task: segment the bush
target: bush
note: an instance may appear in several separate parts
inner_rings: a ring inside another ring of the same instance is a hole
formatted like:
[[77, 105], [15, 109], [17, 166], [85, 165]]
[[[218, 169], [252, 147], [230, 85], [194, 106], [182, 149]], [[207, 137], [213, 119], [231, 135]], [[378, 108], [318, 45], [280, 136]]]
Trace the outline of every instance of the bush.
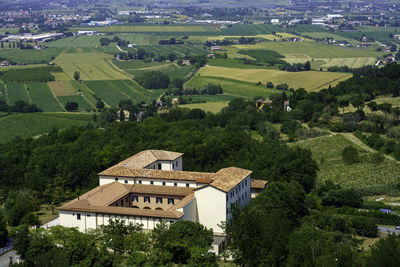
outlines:
[[350, 145], [343, 149], [341, 155], [342, 153], [342, 158], [344, 162], [348, 164], [352, 164], [356, 163], [360, 161], [359, 154], [357, 150], [357, 149]]
[[268, 83], [267, 81], [266, 88], [274, 88], [274, 84], [273, 83], [269, 81]]
[[370, 158], [371, 163], [378, 164], [382, 163], [385, 159], [385, 158], [384, 154], [380, 152], [375, 152], [377, 153], [373, 153]]
[[375, 223], [373, 219], [364, 217], [365, 216], [358, 216], [356, 217], [350, 217], [350, 225], [355, 231], [357, 235], [368, 237], [377, 237], [378, 233], [377, 225]]
[[332, 189], [327, 192], [322, 198], [322, 204], [326, 206], [335, 206], [337, 207], [348, 206], [356, 208], [361, 207], [363, 202], [360, 192], [354, 189], [350, 188], [351, 189]]
[[75, 111], [77, 110], [79, 106], [78, 103], [74, 102], [67, 102], [66, 106], [65, 104], [65, 109], [70, 112]]

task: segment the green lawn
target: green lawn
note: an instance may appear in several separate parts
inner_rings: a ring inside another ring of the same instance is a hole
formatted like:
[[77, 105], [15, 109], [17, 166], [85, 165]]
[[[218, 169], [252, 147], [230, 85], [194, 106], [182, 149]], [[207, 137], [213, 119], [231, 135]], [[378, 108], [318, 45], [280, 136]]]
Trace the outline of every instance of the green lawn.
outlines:
[[27, 138], [32, 137], [46, 133], [55, 128], [62, 129], [68, 128], [72, 126], [86, 126], [92, 119], [93, 114], [82, 114], [60, 113], [33, 113], [31, 114], [24, 114], [10, 115], [0, 118], [0, 143], [8, 142], [17, 136], [21, 136], [23, 138]]
[[400, 176], [400, 163], [387, 159], [384, 162], [377, 165], [369, 162], [369, 158], [371, 153], [361, 149], [356, 145], [362, 159], [362, 162], [350, 165], [344, 163], [341, 156], [341, 152], [347, 145], [353, 145], [355, 144], [339, 134], [332, 136], [328, 136], [305, 140], [295, 143], [301, 147], [310, 149], [313, 153], [313, 157], [319, 165], [320, 170], [318, 172], [318, 181], [331, 180], [345, 187], [359, 187], [386, 185], [397, 181]]

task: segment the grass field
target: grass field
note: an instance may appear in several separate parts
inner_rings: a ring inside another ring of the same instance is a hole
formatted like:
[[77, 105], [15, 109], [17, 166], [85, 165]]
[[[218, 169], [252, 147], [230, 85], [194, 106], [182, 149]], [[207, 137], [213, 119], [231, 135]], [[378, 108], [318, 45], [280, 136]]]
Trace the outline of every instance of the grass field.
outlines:
[[33, 113], [31, 114], [23, 114], [11, 115], [0, 118], [0, 143], [8, 142], [17, 136], [21, 136], [23, 138], [27, 138], [32, 137], [46, 133], [55, 128], [62, 129], [68, 128], [72, 126], [86, 126], [92, 119], [93, 114], [82, 114], [60, 113]]
[[112, 80], [108, 81], [88, 81], [83, 83], [107, 104], [110, 106], [118, 106], [119, 101], [126, 99], [131, 99], [135, 103], [139, 103], [143, 101], [148, 103], [154, 99], [158, 98], [166, 90], [148, 90], [141, 87], [132, 81], [130, 80]]
[[54, 58], [58, 56], [61, 52], [63, 48], [48, 48], [39, 50], [33, 49], [23, 49], [25, 50], [18, 49], [14, 49], [0, 50], [0, 58], [5, 58], [14, 62], [19, 63], [30, 64], [49, 63]]
[[44, 111], [51, 112], [53, 112], [64, 111], [62, 107], [58, 104], [52, 93], [50, 89], [46, 83], [29, 83], [25, 86], [30, 89], [29, 90], [28, 92], [31, 99], [33, 104], [35, 104]]
[[237, 45], [236, 47], [240, 49], [262, 49], [273, 50], [290, 58], [294, 56], [298, 57], [307, 58], [343, 58], [366, 57], [377, 57], [383, 54], [378, 52], [371, 48], [344, 48], [332, 45], [319, 44], [319, 43], [312, 41], [305, 41], [303, 42], [268, 42], [258, 43], [254, 45]]
[[144, 46], [138, 45], [137, 48], [143, 48], [146, 52], [150, 53], [154, 53], [156, 56], [159, 55], [167, 56], [172, 53], [179, 57], [183, 57], [187, 54], [192, 55], [204, 54], [208, 53], [204, 50], [203, 46], [191, 46], [182, 44], [180, 45], [148, 45]]
[[86, 100], [83, 96], [77, 95], [75, 95], [71, 96], [61, 96], [57, 98], [64, 107], [68, 102], [74, 102], [78, 103], [78, 111], [81, 111], [92, 110], [93, 108]]
[[374, 100], [374, 101], [378, 103], [379, 104], [385, 103], [389, 103], [392, 104], [392, 107], [400, 107], [400, 97], [380, 97]]
[[221, 111], [223, 108], [228, 106], [229, 102], [225, 101], [221, 101], [223, 102], [212, 102], [202, 103], [188, 104], [182, 105], [179, 107], [194, 109], [201, 109], [207, 112], [217, 113]]
[[320, 170], [318, 172], [318, 181], [332, 180], [332, 181], [345, 187], [360, 187], [381, 185], [385, 185], [394, 182], [398, 182], [398, 177], [400, 177], [400, 164], [392, 160], [386, 159], [383, 163], [376, 165], [368, 161], [368, 157], [372, 154], [358, 148], [363, 162], [350, 165], [344, 163], [341, 157], [341, 152], [347, 145], [353, 145], [353, 143], [338, 133], [338, 135], [321, 137], [298, 142], [296, 144], [302, 147], [310, 149], [313, 153], [313, 157], [319, 165]]
[[261, 66], [246, 64], [242, 61], [229, 58], [216, 58], [214, 59], [209, 59], [207, 64], [211, 66], [215, 66], [233, 68], [253, 69], [264, 69], [265, 67], [266, 66]]
[[0, 84], [0, 101], [3, 101], [8, 102], [6, 91], [5, 86], [4, 84]]
[[148, 25], [150, 24], [144, 25], [139, 24], [137, 25], [130, 25], [124, 26], [120, 25], [99, 27], [95, 26], [81, 27], [77, 27], [72, 29], [73, 31], [84, 30], [92, 30], [100, 32], [105, 32], [126, 33], [130, 32], [135, 33], [168, 33], [201, 32], [216, 32], [218, 31], [215, 25], [184, 25], [180, 26], [172, 25]]
[[[249, 83], [253, 82], [254, 84], [260, 81], [265, 85], [269, 80], [276, 85], [286, 83], [291, 87], [295, 89], [304, 88], [309, 91], [317, 91], [330, 85], [334, 86], [339, 82], [347, 79], [351, 77], [351, 74], [327, 72], [317, 72], [313, 71], [301, 72], [288, 72], [269, 69], [236, 69], [220, 67], [209, 66], [202, 68], [199, 72], [200, 76], [196, 75], [187, 85], [192, 87], [201, 85], [202, 83], [204, 85], [207, 79], [214, 79], [223, 78], [232, 80], [232, 84], [238, 81]], [[224, 87], [224, 93], [226, 90]]]
[[394, 40], [389, 37], [389, 33], [395, 34], [393, 35], [397, 34], [398, 28], [396, 27], [383, 27], [365, 26], [361, 26], [358, 31], [354, 32], [338, 32], [337, 34], [344, 37], [353, 39], [356, 38], [360, 39], [365, 34], [368, 38], [377, 40], [380, 42], [387, 44], [392, 43]]
[[368, 65], [373, 65], [377, 62], [375, 57], [360, 57], [358, 58], [333, 58], [325, 59], [327, 58], [315, 59], [315, 60], [312, 64], [312, 68], [319, 68], [321, 67], [325, 69], [334, 66], [347, 66], [351, 68], [359, 68]]
[[99, 47], [100, 45], [100, 39], [105, 37], [103, 36], [76, 36], [78, 37], [72, 36], [74, 37], [69, 37], [56, 40], [48, 43], [49, 46], [54, 47], [71, 47], [75, 48], [76, 47]]
[[129, 79], [129, 77], [123, 73], [117, 70], [110, 62], [113, 57], [111, 55], [103, 53], [70, 53], [72, 54], [63, 53], [55, 59], [55, 63], [63, 68], [64, 72], [72, 79], [75, 71], [80, 71], [80, 80], [110, 80], [125, 79]]
[[[203, 76], [196, 76], [188, 82], [185, 86], [188, 88], [200, 88], [210, 83], [218, 84], [222, 86], [224, 93], [224, 95], [228, 95], [232, 97], [232, 98], [237, 97], [250, 98], [258, 96], [262, 96], [266, 97], [280, 91], [273, 89], [269, 89], [262, 85], [258, 86], [254, 83], [233, 79], [217, 77], [210, 76], [206, 76], [202, 75]], [[218, 98], [217, 102], [220, 100]]]
[[26, 89], [26, 87], [24, 83], [10, 83], [6, 85], [8, 100], [8, 102], [11, 106], [12, 105], [17, 101], [21, 101], [19, 100], [25, 101], [29, 103], [31, 103], [30, 98]]

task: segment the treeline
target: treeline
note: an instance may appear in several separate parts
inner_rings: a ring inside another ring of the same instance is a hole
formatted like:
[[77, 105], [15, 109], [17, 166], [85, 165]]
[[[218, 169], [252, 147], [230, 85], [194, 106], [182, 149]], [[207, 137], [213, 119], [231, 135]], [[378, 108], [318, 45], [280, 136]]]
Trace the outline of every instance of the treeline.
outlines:
[[55, 79], [51, 72], [62, 72], [61, 67], [57, 66], [58, 67], [52, 66], [46, 67], [28, 68], [16, 69], [12, 69], [0, 72], [0, 78], [4, 83], [11, 82], [21, 82], [34, 81], [43, 82], [54, 81]]
[[184, 44], [184, 41], [182, 40], [176, 40], [176, 38], [172, 38], [174, 37], [171, 38], [167, 40], [161, 40], [159, 41], [159, 45], [173, 45]]
[[281, 66], [281, 70], [283, 70], [289, 72], [295, 72], [306, 71], [310, 71], [311, 69], [311, 65], [309, 61], [307, 61], [307, 62], [303, 64], [301, 63], [285, 64]]
[[226, 39], [220, 40], [206, 41], [205, 44], [207, 47], [216, 46], [232, 45], [237, 44], [243, 45], [246, 44], [254, 44], [256, 43], [256, 39], [251, 37], [246, 37], [248, 38], [241, 36], [237, 41], [232, 39]]
[[111, 43], [116, 42], [118, 46], [123, 47], [127, 46], [127, 45], [131, 42], [120, 39], [118, 36], [113, 36], [112, 38], [108, 38], [104, 37], [99, 40], [102, 47], [103, 46], [107, 46]]
[[68, 228], [60, 226], [53, 227], [48, 231], [44, 229], [35, 229], [31, 232], [26, 225], [22, 225], [12, 230], [11, 235], [14, 240], [14, 249], [23, 261], [19, 266], [96, 266], [109, 267], [122, 265], [142, 267], [149, 266], [165, 266], [184, 265], [190, 267], [206, 266], [211, 267], [218, 267], [217, 257], [207, 252], [213, 240], [212, 230], [192, 221], [179, 221], [173, 224], [161, 223], [150, 233], [144, 233], [140, 225], [127, 224], [120, 219], [110, 220], [108, 225], [102, 225], [98, 229], [83, 233], [74, 228]]
[[0, 111], [3, 112], [7, 112], [26, 113], [32, 113], [41, 112], [43, 111], [34, 104], [30, 104], [26, 102], [22, 101], [16, 101], [14, 105], [9, 106], [5, 101], [0, 100]]
[[171, 88], [164, 94], [167, 95], [179, 96], [186, 95], [210, 95], [223, 94], [223, 90], [221, 84], [209, 83], [200, 88], [196, 89], [197, 88], [188, 88], [184, 89], [183, 86], [183, 80], [181, 79], [174, 79], [172, 88]]

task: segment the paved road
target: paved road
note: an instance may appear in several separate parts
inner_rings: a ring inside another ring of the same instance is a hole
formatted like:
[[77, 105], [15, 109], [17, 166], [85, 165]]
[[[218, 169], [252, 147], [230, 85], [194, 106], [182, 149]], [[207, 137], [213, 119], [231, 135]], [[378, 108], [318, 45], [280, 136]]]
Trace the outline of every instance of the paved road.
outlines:
[[61, 218], [57, 217], [56, 218], [41, 226], [41, 228], [45, 228], [47, 229], [49, 228], [60, 224], [60, 219]]
[[18, 257], [15, 251], [13, 250], [12, 250], [0, 256], [0, 267], [8, 267], [10, 262], [10, 257], [12, 257], [13, 261], [13, 263], [15, 263]]
[[400, 230], [397, 230], [393, 227], [386, 227], [380, 226], [382, 227], [378, 227], [378, 229], [380, 232], [389, 234], [390, 233], [396, 234], [400, 234]]

